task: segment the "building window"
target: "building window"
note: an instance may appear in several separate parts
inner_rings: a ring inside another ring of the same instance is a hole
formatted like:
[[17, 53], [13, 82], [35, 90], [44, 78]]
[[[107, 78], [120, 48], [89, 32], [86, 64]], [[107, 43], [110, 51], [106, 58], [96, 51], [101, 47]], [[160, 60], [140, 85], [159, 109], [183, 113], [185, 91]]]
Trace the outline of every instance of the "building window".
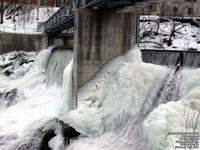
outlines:
[[151, 12], [153, 7], [152, 6], [153, 5], [149, 6], [149, 9]]
[[193, 15], [193, 9], [194, 8], [190, 7], [188, 9], [188, 15]]
[[40, 4], [41, 6], [45, 6], [46, 2], [46, 0], [40, 0]]

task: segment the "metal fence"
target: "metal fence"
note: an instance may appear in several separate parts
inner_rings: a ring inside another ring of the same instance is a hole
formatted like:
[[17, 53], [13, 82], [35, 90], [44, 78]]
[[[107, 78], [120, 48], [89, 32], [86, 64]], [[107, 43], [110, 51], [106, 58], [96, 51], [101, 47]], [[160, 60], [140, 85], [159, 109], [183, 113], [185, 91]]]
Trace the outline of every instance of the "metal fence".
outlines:
[[37, 28], [19, 28], [14, 26], [12, 27], [0, 26], [0, 34], [7, 33], [14, 33], [29, 34], [40, 34], [43, 32], [38, 32]]

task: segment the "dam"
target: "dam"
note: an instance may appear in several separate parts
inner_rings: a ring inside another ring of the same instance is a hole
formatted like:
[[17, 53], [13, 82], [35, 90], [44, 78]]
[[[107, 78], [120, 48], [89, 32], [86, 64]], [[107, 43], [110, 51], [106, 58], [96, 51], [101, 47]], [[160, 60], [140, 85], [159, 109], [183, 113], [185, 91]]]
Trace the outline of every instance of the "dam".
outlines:
[[[2, 63], [0, 78], [0, 117], [2, 121], [0, 123], [0, 150], [21, 150], [25, 149], [34, 150], [127, 150], [162, 150], [173, 149], [179, 137], [168, 134], [174, 132], [184, 132], [197, 133], [200, 131], [199, 116], [200, 85], [199, 52], [189, 51], [140, 50], [137, 46], [138, 42], [139, 22], [139, 16], [138, 12], [127, 12], [123, 9], [128, 6], [141, 5], [149, 1], [129, 0], [120, 1], [108, 0], [104, 1], [98, 0], [73, 0], [68, 2], [65, 6], [61, 8], [51, 17], [44, 23], [45, 35], [43, 41], [45, 48], [38, 53], [36, 58], [23, 64], [19, 62], [19, 66], [16, 70], [15, 68], [7, 74], [2, 71], [12, 69], [12, 60], [21, 61], [13, 53], [0, 56]], [[23, 52], [23, 56], [29, 56]]]

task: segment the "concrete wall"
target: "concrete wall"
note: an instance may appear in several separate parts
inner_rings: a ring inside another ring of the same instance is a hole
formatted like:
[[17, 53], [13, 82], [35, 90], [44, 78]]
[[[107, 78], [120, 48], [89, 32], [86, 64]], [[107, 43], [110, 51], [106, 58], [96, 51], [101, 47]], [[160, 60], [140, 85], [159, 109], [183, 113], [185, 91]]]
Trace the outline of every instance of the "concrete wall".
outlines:
[[113, 10], [95, 10], [83, 8], [79, 8], [75, 13], [75, 20], [74, 43], [74, 77], [75, 89], [76, 89], [92, 78], [103, 65], [112, 58], [120, 55], [131, 48], [136, 42], [136, 21], [138, 18], [136, 14], [128, 12], [122, 13], [118, 13]]
[[42, 47], [44, 35], [30, 35], [20, 34], [6, 33], [2, 33], [4, 34], [0, 34], [0, 54], [1, 54], [16, 50], [33, 51], [39, 51]]
[[39, 51], [42, 49], [44, 49], [51, 45], [60, 46], [64, 46], [68, 48], [69, 49], [73, 49], [73, 36], [71, 35], [47, 35], [46, 33], [38, 35], [23, 34], [7, 33], [3, 33], [1, 34], [0, 35], [0, 54], [6, 53], [9, 52], [16, 50], [19, 51], [19, 50], [28, 51]]

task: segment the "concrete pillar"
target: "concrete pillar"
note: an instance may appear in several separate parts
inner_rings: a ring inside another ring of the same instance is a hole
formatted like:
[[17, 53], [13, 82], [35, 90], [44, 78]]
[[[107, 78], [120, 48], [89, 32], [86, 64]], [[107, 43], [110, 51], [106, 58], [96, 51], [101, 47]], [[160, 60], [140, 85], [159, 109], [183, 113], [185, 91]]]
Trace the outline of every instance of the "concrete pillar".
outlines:
[[136, 42], [137, 38], [136, 37], [137, 34], [136, 29], [138, 25], [136, 25], [137, 16], [135, 13], [129, 12], [118, 13], [116, 10], [99, 10], [83, 8], [79, 8], [75, 13], [75, 18], [74, 41], [74, 77], [75, 89], [76, 89], [91, 79], [105, 63], [114, 57], [118, 56], [122, 54], [126, 51], [130, 49]]

